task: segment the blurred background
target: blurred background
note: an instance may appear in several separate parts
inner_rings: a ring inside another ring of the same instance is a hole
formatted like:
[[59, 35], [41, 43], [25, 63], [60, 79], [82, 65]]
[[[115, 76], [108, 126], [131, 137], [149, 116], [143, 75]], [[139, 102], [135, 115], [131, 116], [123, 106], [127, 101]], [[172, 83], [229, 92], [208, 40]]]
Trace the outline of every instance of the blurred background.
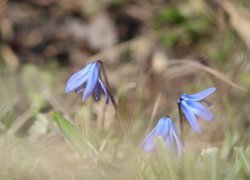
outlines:
[[[214, 175], [215, 179], [246, 179], [250, 178], [250, 118], [249, 114], [250, 104], [250, 0], [244, 0], [103, 0], [0, 0], [0, 162], [0, 179], [166, 179], [171, 172], [177, 173], [169, 179], [203, 179], [205, 175], [199, 172], [206, 172], [208, 180]], [[210, 109], [215, 115], [215, 120], [209, 123], [199, 120], [203, 132], [197, 135], [185, 123], [185, 151], [188, 155], [182, 170], [175, 164], [167, 173], [163, 169], [170, 166], [153, 158], [138, 152], [138, 144], [162, 116], [170, 115], [179, 127], [176, 99], [185, 92], [191, 94], [213, 86], [218, 90], [208, 98], [213, 104]], [[104, 96], [97, 102], [91, 98], [83, 103], [80, 95], [64, 93], [65, 85], [71, 74], [81, 69], [88, 63], [100, 59], [104, 62], [114, 97], [118, 102], [120, 118], [126, 126], [130, 144], [125, 143], [119, 129], [112, 104], [106, 105]], [[74, 149], [74, 137], [69, 134], [75, 134], [69, 128], [55, 122], [50, 114], [55, 111], [62, 113], [61, 118], [67, 118], [90, 146], [85, 147], [84, 152], [94, 151], [95, 156], [86, 157]], [[209, 160], [196, 162], [203, 154], [204, 149], [212, 152], [211, 162], [221, 164], [217, 172], [211, 176]], [[132, 167], [131, 152], [137, 157], [137, 169]]]

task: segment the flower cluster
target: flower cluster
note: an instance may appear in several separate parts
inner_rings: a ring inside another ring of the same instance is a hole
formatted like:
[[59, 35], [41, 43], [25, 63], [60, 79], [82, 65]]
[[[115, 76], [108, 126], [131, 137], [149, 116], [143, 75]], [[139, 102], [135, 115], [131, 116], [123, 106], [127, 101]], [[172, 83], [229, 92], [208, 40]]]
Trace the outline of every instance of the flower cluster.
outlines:
[[[110, 96], [113, 104], [112, 94], [110, 94], [110, 89], [109, 84], [107, 81], [107, 76], [105, 79], [105, 84], [101, 79], [102, 63], [100, 60], [90, 63], [83, 69], [73, 74], [68, 80], [66, 85], [65, 92], [68, 93], [72, 92], [79, 93], [83, 92], [82, 98], [85, 102], [92, 93], [97, 101], [100, 97], [101, 91], [103, 91], [106, 97], [106, 104], [108, 104], [109, 98]], [[177, 102], [179, 110], [180, 122], [184, 115], [193, 130], [197, 133], [201, 132], [198, 122], [197, 117], [198, 117], [207, 121], [211, 121], [214, 117], [213, 115], [205, 105], [205, 104], [209, 106], [212, 104], [204, 98], [208, 96], [216, 90], [215, 86], [194, 94], [185, 94], [181, 95]], [[156, 125], [142, 141], [141, 146], [145, 152], [150, 152], [154, 150], [156, 137], [160, 137], [163, 138], [170, 150], [177, 150], [178, 156], [180, 156], [182, 148], [182, 143], [174, 123], [168, 116], [164, 116], [166, 117], [161, 118]], [[105, 77], [106, 75], [105, 70], [103, 73]]]
[[[203, 102], [208, 105], [211, 105], [211, 103], [205, 99], [208, 96], [213, 93], [216, 89], [215, 87], [212, 87], [195, 94], [185, 94], [181, 95], [177, 102], [178, 106], [180, 106], [180, 111], [181, 109], [180, 115], [184, 114], [187, 120], [192, 128], [195, 132], [200, 133], [201, 131], [196, 116], [197, 116], [207, 121], [211, 121], [214, 117], [212, 113], [207, 109], [205, 105], [200, 102]], [[174, 145], [177, 147], [178, 155], [180, 155], [182, 146], [178, 133], [172, 120], [167, 116], [168, 117], [161, 118], [158, 122], [154, 129], [149, 133], [143, 141], [142, 146], [145, 152], [149, 152], [153, 150], [155, 145], [154, 141], [156, 137], [160, 136], [161, 137], [166, 141], [167, 146], [172, 150]]]

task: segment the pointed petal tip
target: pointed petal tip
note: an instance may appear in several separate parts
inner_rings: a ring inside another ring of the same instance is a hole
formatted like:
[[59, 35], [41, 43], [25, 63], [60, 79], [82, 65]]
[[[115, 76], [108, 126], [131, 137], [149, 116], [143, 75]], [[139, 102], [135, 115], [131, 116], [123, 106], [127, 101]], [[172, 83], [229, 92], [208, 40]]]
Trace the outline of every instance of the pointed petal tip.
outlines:
[[109, 102], [109, 96], [110, 95], [106, 94], [106, 104], [110, 103]]
[[184, 114], [186, 119], [193, 130], [198, 133], [201, 132], [200, 125], [199, 127], [198, 121], [194, 113], [190, 108], [190, 107], [187, 103], [186, 101], [182, 101], [181, 107], [182, 111]]
[[199, 134], [201, 133], [201, 129], [197, 130], [195, 132]]
[[[198, 125], [197, 127], [191, 126], [191, 129], [196, 133], [200, 134], [201, 133], [201, 129]], [[190, 123], [190, 125], [191, 125], [191, 124]]]
[[82, 101], [85, 102], [87, 100], [88, 96], [86, 96], [85, 92], [82, 97]]
[[64, 92], [66, 93], [70, 93], [71, 91], [69, 87], [67, 85]]
[[212, 87], [208, 89], [212, 90], [211, 91], [212, 94], [214, 92], [218, 89], [216, 87]]
[[106, 105], [108, 105], [109, 101], [110, 100], [106, 100]]
[[155, 146], [153, 141], [151, 140], [153, 139], [147, 140], [149, 139], [145, 139], [141, 144], [142, 145], [140, 145], [144, 152], [148, 153], [152, 151], [154, 149], [154, 145]]
[[200, 101], [204, 99], [216, 91], [216, 87], [211, 87], [209, 88], [208, 88], [204, 90], [194, 94], [186, 94], [182, 95], [182, 98], [186, 100], [199, 101]]
[[214, 120], [214, 115], [210, 116], [212, 117], [206, 119], [207, 121], [211, 121]]
[[192, 126], [192, 130], [196, 133], [200, 134], [201, 133], [201, 129], [199, 128], [193, 128]]

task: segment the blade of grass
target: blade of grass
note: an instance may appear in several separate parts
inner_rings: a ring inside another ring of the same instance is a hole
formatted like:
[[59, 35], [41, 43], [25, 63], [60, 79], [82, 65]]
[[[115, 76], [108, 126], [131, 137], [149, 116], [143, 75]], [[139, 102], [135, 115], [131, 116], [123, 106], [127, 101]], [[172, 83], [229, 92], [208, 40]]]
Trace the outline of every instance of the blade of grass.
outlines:
[[244, 152], [242, 147], [238, 148], [235, 148], [235, 152], [236, 150], [238, 157], [239, 155], [239, 159], [241, 160], [243, 166], [242, 167], [244, 171], [248, 177], [249, 179], [250, 177], [250, 165], [249, 158], [247, 158], [245, 153]]
[[157, 137], [156, 140], [156, 146], [158, 158], [160, 162], [165, 179], [177, 180], [179, 179], [178, 175], [178, 171], [177, 167], [176, 162], [172, 153], [167, 147], [165, 142], [164, 141], [161, 137]]
[[103, 179], [108, 179], [107, 176], [100, 166], [99, 162], [98, 161], [98, 153], [97, 151], [91, 143], [83, 136], [82, 135], [75, 125], [68, 120], [63, 117], [60, 113], [56, 112], [52, 112], [51, 117], [52, 115], [52, 119], [56, 122], [65, 138], [66, 138], [71, 145], [82, 155], [87, 155], [94, 165], [95, 165], [96, 169]]
[[209, 67], [201, 64], [193, 60], [187, 59], [181, 59], [183, 60], [177, 59], [173, 59], [168, 65], [169, 67], [175, 65], [186, 65], [199, 69], [212, 75], [223, 82], [233, 87], [242, 91], [246, 92], [247, 90], [246, 88], [239, 85], [233, 82], [223, 73], [219, 72], [219, 71]]
[[221, 179], [220, 174], [220, 169], [218, 155], [218, 151], [220, 151], [216, 148], [210, 148], [206, 150], [205, 157], [207, 164], [208, 173], [210, 177], [209, 178], [209, 179], [214, 180]]
[[238, 176], [242, 168], [242, 163], [240, 161], [238, 156], [237, 155], [236, 160], [233, 166], [230, 170], [226, 175], [224, 179], [227, 180], [233, 180], [237, 179]]

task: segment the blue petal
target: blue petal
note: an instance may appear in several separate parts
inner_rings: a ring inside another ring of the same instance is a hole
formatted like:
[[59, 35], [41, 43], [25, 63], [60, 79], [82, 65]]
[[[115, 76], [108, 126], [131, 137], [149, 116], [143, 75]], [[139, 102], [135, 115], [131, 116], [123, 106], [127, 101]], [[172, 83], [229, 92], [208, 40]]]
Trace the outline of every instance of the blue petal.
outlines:
[[174, 131], [173, 134], [176, 144], [177, 147], [178, 157], [180, 157], [182, 149], [182, 143], [181, 142], [178, 134], [177, 131]]
[[[154, 141], [157, 136], [166, 137], [166, 136], [168, 133], [168, 125], [166, 119], [167, 118], [161, 118], [158, 122], [154, 129], [149, 133], [143, 141], [142, 144], [142, 146], [145, 152], [149, 152], [152, 151], [155, 146], [155, 142]], [[170, 119], [169, 117], [168, 119]]]
[[155, 127], [146, 137], [142, 142], [141, 145], [142, 146], [144, 151], [147, 152], [148, 152], [152, 151], [155, 145], [154, 140], [154, 139], [156, 136], [156, 128], [158, 127]]
[[100, 67], [99, 63], [96, 62], [96, 63], [91, 64], [91, 66], [88, 73], [87, 83], [86, 88], [83, 95], [83, 100], [86, 101], [86, 100], [93, 92], [97, 82], [99, 74]]
[[106, 88], [100, 79], [98, 79], [99, 84], [100, 82], [101, 87], [103, 90], [105, 94], [106, 98], [106, 104], [108, 104], [109, 100], [109, 96], [108, 92]]
[[173, 148], [174, 140], [172, 133], [169, 131], [168, 130], [168, 134], [165, 138], [165, 140], [169, 148], [172, 149]]
[[199, 101], [205, 98], [214, 92], [216, 89], [215, 87], [210, 87], [212, 88], [209, 88], [200, 92], [193, 94], [190, 95], [188, 94], [185, 95], [184, 98], [186, 100]]
[[191, 110], [187, 103], [183, 100], [182, 100], [181, 104], [181, 108], [184, 114], [190, 125], [195, 132], [200, 133], [201, 131], [201, 130], [198, 123], [196, 118], [194, 114]]
[[193, 111], [192, 112], [201, 118], [205, 120], [210, 121], [214, 118], [213, 114], [206, 108], [206, 106], [201, 103], [193, 101], [188, 101], [189, 108]]
[[68, 93], [75, 90], [76, 89], [82, 86], [83, 86], [83, 85], [86, 81], [88, 77], [88, 73], [91, 65], [89, 65], [83, 69], [82, 70], [75, 73], [69, 78], [66, 84], [65, 93]]
[[167, 120], [170, 118], [165, 117], [163, 118], [161, 118], [158, 122], [156, 127], [157, 127], [156, 131], [157, 135], [164, 137], [166, 137], [166, 136], [168, 133], [168, 129], [169, 129]]
[[100, 99], [101, 88], [101, 86], [98, 80], [95, 88], [94, 90], [94, 94], [97, 101], [98, 100]]
[[173, 139], [174, 140], [171, 133], [172, 129], [172, 122], [171, 124], [172, 120], [168, 117], [163, 117], [165, 118], [161, 118], [163, 119], [165, 124], [164, 127], [165, 125], [165, 130], [164, 130], [165, 132], [162, 137], [164, 138], [166, 142], [169, 147], [172, 147], [173, 143]]
[[212, 106], [212, 103], [209, 101], [205, 99], [201, 100], [203, 102], [208, 106], [210, 106], [208, 107]]
[[[175, 125], [171, 119], [169, 122], [170, 131], [169, 129], [169, 131], [171, 135], [170, 134], [171, 139], [174, 139], [177, 149], [178, 155], [179, 158], [181, 154], [182, 144], [181, 142], [176, 128]], [[173, 141], [172, 143], [174, 143]]]
[[83, 90], [83, 86], [80, 86], [73, 91], [78, 94], [82, 92]]

